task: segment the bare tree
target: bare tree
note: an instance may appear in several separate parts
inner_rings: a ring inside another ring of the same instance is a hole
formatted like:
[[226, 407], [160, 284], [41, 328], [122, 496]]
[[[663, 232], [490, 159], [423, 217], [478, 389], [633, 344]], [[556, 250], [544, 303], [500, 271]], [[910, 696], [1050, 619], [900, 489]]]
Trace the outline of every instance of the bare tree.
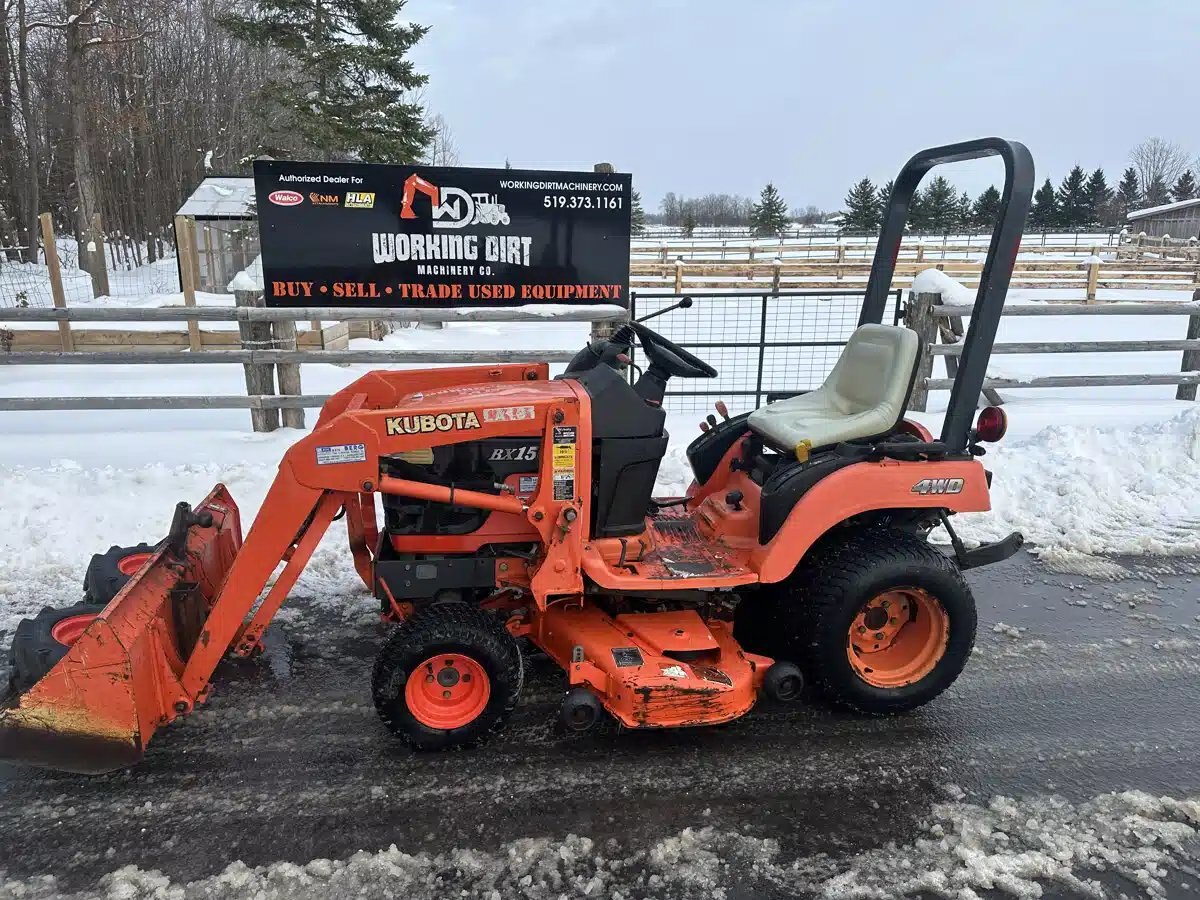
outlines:
[[427, 118], [426, 123], [429, 128], [433, 129], [433, 137], [429, 144], [425, 161], [428, 165], [441, 166], [459, 166], [460, 158], [457, 146], [452, 131], [444, 118], [440, 113]]
[[1148, 185], [1157, 181], [1167, 185], [1173, 185], [1190, 163], [1188, 155], [1179, 145], [1158, 137], [1153, 137], [1135, 146], [1130, 154], [1130, 160], [1138, 171], [1142, 185]]

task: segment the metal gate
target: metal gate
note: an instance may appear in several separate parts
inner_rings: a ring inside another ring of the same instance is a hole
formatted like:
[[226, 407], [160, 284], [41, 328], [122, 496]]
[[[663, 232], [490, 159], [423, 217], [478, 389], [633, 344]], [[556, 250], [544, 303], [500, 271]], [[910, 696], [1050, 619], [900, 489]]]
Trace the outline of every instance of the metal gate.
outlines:
[[[648, 323], [653, 329], [713, 365], [720, 373], [717, 379], [672, 379], [668, 384], [666, 408], [671, 412], [707, 412], [716, 399], [724, 399], [734, 413], [756, 408], [768, 401], [818, 387], [831, 369], [858, 321], [864, 294], [863, 289], [794, 291], [775, 293], [688, 293], [693, 300], [691, 308], [672, 311]], [[648, 292], [630, 292], [630, 312], [633, 317], [643, 316], [676, 303], [684, 294]], [[902, 316], [900, 288], [890, 294], [885, 319], [897, 324]]]

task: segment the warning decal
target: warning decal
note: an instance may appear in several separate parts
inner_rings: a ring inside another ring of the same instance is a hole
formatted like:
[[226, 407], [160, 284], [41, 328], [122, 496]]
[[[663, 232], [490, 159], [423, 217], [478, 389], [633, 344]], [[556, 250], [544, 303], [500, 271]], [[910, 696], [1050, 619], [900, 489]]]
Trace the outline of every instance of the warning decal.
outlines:
[[575, 473], [577, 429], [573, 426], [554, 426], [553, 431], [552, 471], [553, 483], [553, 499], [557, 501], [566, 501], [573, 500], [575, 496]]

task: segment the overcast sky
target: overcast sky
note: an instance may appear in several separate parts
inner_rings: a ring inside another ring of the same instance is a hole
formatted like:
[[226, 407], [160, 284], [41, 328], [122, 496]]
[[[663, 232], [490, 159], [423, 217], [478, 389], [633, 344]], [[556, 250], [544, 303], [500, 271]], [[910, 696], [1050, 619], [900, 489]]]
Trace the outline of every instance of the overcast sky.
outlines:
[[[430, 79], [427, 103], [450, 122], [464, 164], [572, 169], [606, 159], [632, 175], [650, 211], [665, 193], [731, 192], [755, 196], [767, 180], [774, 181], [790, 204], [838, 208], [850, 183], [866, 174], [880, 184], [894, 175], [908, 155], [924, 146], [993, 134], [1023, 141], [1031, 148], [1041, 178], [1060, 180], [1072, 164], [1104, 167], [1114, 185], [1134, 143], [1158, 135], [1200, 154], [1200, 0], [1138, 0], [1127, 2], [882, 0], [719, 0], [409, 0], [406, 16], [433, 27], [413, 56]], [[956, 184], [975, 194], [1001, 173], [997, 161], [945, 167]]]

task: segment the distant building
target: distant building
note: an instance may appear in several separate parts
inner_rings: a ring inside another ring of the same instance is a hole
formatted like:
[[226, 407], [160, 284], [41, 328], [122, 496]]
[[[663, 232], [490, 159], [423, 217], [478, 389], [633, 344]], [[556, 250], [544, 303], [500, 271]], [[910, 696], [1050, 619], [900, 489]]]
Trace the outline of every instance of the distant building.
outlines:
[[196, 290], [225, 294], [227, 285], [234, 275], [249, 266], [259, 252], [258, 232], [253, 178], [245, 176], [207, 176], [178, 210], [175, 215], [194, 219], [196, 234], [195, 258], [196, 264]]
[[1133, 211], [1128, 214], [1127, 219], [1129, 232], [1134, 235], [1143, 232], [1148, 236], [1159, 237], [1166, 235], [1176, 239], [1184, 239], [1200, 237], [1200, 197]]

